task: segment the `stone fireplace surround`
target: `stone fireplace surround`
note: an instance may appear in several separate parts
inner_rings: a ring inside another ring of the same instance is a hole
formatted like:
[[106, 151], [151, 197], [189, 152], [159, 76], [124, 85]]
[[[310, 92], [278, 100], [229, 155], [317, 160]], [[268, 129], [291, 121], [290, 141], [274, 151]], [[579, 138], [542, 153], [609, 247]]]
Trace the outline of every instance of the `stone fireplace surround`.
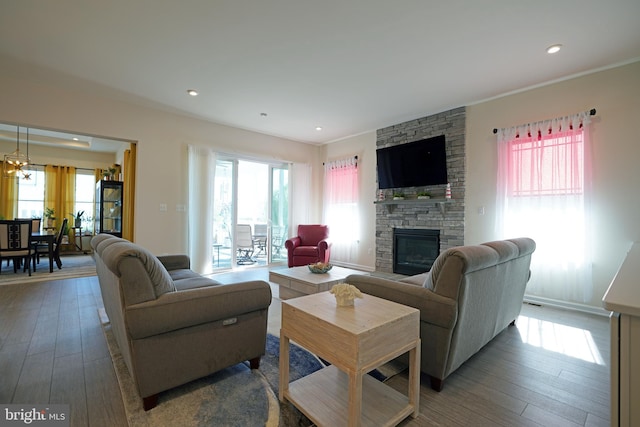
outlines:
[[[446, 185], [402, 188], [407, 200], [396, 202], [391, 201], [394, 189], [382, 190], [385, 197], [385, 203], [376, 203], [376, 271], [393, 273], [393, 228], [433, 229], [440, 231], [440, 251], [451, 247], [463, 245], [464, 241], [465, 158], [465, 128], [466, 110], [464, 106], [455, 109], [377, 130], [376, 148], [382, 148], [432, 137], [444, 134], [446, 141], [447, 165], [448, 180], [451, 185], [452, 198], [444, 202]], [[417, 193], [426, 190], [432, 194], [432, 199], [424, 200], [416, 200]]]

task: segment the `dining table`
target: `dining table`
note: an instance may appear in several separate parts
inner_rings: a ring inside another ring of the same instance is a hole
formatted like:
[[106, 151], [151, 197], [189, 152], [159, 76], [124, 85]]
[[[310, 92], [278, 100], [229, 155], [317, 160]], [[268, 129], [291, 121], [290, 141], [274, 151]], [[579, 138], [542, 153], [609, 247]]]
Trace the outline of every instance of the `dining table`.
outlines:
[[56, 237], [56, 233], [47, 231], [41, 232], [32, 232], [32, 242], [37, 243], [47, 243], [48, 246], [49, 270], [51, 274], [53, 272], [54, 254], [54, 242]]

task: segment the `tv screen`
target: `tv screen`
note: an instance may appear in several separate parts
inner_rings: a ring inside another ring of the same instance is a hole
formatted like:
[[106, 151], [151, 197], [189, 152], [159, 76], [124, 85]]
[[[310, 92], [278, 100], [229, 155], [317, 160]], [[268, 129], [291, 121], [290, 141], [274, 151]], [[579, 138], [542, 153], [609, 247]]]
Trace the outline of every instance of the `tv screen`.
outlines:
[[445, 135], [440, 136], [380, 149], [376, 150], [377, 160], [378, 183], [380, 189], [411, 187], [444, 184], [448, 183], [446, 162]]

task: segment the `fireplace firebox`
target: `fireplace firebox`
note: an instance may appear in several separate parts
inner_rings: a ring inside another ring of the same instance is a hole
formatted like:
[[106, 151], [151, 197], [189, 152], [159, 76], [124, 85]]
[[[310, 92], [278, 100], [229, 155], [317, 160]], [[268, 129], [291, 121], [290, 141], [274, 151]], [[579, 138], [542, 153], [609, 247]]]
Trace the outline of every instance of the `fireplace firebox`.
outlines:
[[408, 229], [394, 228], [393, 233], [393, 272], [398, 274], [413, 275], [429, 271], [438, 255], [440, 248], [440, 231], [427, 229]]

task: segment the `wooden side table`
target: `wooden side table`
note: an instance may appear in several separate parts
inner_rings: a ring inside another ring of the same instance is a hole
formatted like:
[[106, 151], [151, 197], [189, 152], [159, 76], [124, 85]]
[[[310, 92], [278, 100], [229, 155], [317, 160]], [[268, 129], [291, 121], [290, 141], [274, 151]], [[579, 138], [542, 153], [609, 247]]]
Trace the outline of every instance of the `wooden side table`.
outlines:
[[[79, 251], [83, 252], [82, 231], [82, 227], [70, 227], [70, 231], [71, 229], [73, 233], [73, 241], [69, 243], [71, 244]], [[79, 241], [80, 243], [78, 245], [78, 238], [79, 236]], [[71, 235], [70, 238], [71, 240]]]
[[[279, 397], [281, 401], [289, 400], [318, 426], [394, 426], [408, 416], [417, 417], [419, 412], [420, 360], [419, 310], [365, 294], [363, 299], [356, 299], [354, 307], [337, 307], [334, 296], [327, 291], [289, 300], [282, 302], [282, 323], [280, 335], [280, 362]], [[375, 368], [407, 352], [410, 359], [408, 397], [366, 374]], [[333, 365], [289, 384], [289, 340], [294, 341]]]

